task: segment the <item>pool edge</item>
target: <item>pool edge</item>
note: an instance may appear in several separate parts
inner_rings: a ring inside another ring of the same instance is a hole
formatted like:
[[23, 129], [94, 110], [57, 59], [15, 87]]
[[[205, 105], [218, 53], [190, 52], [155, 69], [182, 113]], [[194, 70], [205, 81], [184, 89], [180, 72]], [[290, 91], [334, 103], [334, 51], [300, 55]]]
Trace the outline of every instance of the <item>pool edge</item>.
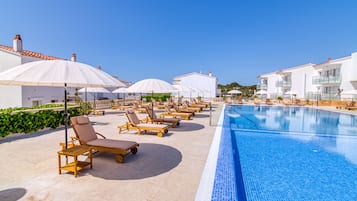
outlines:
[[201, 176], [200, 184], [199, 184], [197, 192], [196, 191], [195, 201], [206, 201], [211, 200], [213, 189], [217, 163], [220, 143], [223, 126], [224, 114], [225, 109], [226, 105], [223, 105], [223, 106], [213, 139], [210, 148], [205, 165], [204, 169]]

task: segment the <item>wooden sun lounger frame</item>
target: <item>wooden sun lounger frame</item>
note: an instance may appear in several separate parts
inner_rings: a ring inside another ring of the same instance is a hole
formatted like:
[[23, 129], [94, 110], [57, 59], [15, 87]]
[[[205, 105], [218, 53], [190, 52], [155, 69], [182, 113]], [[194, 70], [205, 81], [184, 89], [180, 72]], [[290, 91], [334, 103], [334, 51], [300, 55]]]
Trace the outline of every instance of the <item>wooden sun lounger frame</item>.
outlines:
[[[160, 137], [162, 137], [164, 133], [168, 133], [168, 130], [169, 126], [161, 124], [150, 124], [153, 125], [163, 125], [160, 127], [153, 127], [148, 124], [150, 123], [135, 124], [129, 116], [130, 115], [134, 115], [136, 116], [135, 112], [131, 110], [127, 110], [125, 113], [126, 116], [129, 122], [127, 123], [130, 125], [126, 128], [130, 129], [132, 128], [137, 130], [138, 135], [141, 135], [141, 132], [144, 131], [144, 132], [151, 131], [157, 132], [157, 136]], [[132, 114], [129, 113], [133, 112], [132, 113]]]
[[[123, 163], [124, 161], [124, 157], [130, 153], [131, 153], [134, 155], [137, 153], [139, 144], [135, 142], [132, 142], [132, 146], [129, 147], [124, 149], [121, 147], [115, 147], [117, 148], [102, 146], [98, 146], [90, 145], [88, 144], [79, 137], [79, 132], [76, 127], [77, 124], [78, 126], [77, 119], [79, 117], [73, 117], [70, 119], [71, 125], [76, 135], [76, 139], [80, 142], [81, 145], [85, 145], [88, 146], [94, 150], [105, 152], [108, 152], [117, 154], [115, 157], [117, 162], [119, 163]], [[103, 138], [104, 139], [106, 139], [107, 138], [103, 135], [99, 133], [95, 132], [95, 134]], [[80, 116], [81, 118], [85, 116]], [[116, 140], [119, 141], [121, 140]]]
[[165, 108], [166, 112], [162, 113], [161, 116], [163, 117], [167, 116], [174, 117], [178, 117], [182, 118], [186, 120], [190, 120], [193, 115], [192, 114], [192, 113], [176, 112], [171, 112], [170, 108], [168, 108], [168, 106]]
[[148, 122], [155, 123], [161, 123], [159, 124], [166, 123], [170, 123], [171, 125], [171, 127], [176, 128], [180, 123], [180, 119], [176, 118], [162, 118], [164, 117], [157, 118], [157, 117], [154, 111], [151, 107], [147, 106], [146, 108], [145, 106], [146, 112], [148, 115], [148, 119], [147, 117]]

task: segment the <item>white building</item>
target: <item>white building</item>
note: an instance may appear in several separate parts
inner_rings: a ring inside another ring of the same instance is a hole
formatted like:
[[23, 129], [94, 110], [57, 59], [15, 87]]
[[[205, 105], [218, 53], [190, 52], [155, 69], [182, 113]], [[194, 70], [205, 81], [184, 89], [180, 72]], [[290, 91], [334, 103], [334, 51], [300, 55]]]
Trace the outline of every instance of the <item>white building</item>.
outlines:
[[[0, 108], [19, 107], [25, 107], [44, 104], [48, 103], [63, 102], [64, 100], [64, 92], [63, 87], [50, 87], [28, 86], [10, 86], [0, 85], [0, 92], [2, 96], [0, 100]], [[0, 73], [9, 69], [25, 63], [42, 60], [56, 60], [63, 59], [53, 56], [49, 56], [44, 54], [23, 49], [23, 42], [20, 35], [16, 35], [13, 40], [13, 47], [2, 45], [0, 45]], [[68, 88], [67, 91], [69, 97], [74, 97], [75, 93], [75, 88]], [[97, 98], [106, 97], [106, 94], [97, 94]], [[76, 62], [76, 55], [72, 54], [71, 60]], [[93, 94], [88, 94], [88, 100], [93, 100]]]
[[[63, 88], [59, 87], [41, 87], [19, 86], [4, 86], [0, 85], [0, 93], [2, 94], [2, 98], [0, 100], [0, 108], [17, 107], [22, 107], [42, 104], [45, 103], [57, 101], [62, 101], [64, 94]], [[16, 66], [29, 62], [43, 60], [56, 60], [61, 58], [46, 55], [41, 53], [25, 50], [23, 48], [23, 44], [20, 35], [16, 35], [13, 40], [13, 47], [2, 45], [0, 45], [0, 72], [2, 72]], [[46, 96], [43, 94], [47, 94]]]
[[[214, 98], [217, 96], [218, 90], [218, 81], [217, 77], [213, 76], [211, 72], [207, 75], [208, 74], [196, 73], [198, 72], [194, 72], [192, 73], [186, 74], [174, 77], [173, 80], [173, 84], [181, 85], [197, 89], [200, 91], [198, 92], [197, 92], [196, 96], [200, 96], [206, 98]], [[187, 97], [191, 96], [190, 95], [186, 93], [181, 95]]]
[[258, 86], [258, 90], [267, 90], [267, 97], [274, 98], [287, 96], [287, 94], [296, 94], [296, 98], [309, 99], [316, 99], [317, 97], [323, 100], [340, 100], [349, 97], [346, 95], [341, 95], [341, 92], [351, 90], [357, 90], [357, 53], [353, 53], [351, 56], [335, 59], [329, 59], [325, 62], [318, 64], [314, 64], [310, 63], [269, 73], [258, 76], [259, 81]]

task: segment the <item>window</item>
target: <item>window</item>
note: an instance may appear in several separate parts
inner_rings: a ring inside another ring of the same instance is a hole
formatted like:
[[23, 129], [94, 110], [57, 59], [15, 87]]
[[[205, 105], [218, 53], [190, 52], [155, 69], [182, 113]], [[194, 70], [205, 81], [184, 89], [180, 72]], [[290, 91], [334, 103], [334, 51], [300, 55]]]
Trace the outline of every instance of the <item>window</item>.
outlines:
[[33, 100], [32, 102], [32, 106], [40, 106], [41, 105], [41, 101], [39, 100]]

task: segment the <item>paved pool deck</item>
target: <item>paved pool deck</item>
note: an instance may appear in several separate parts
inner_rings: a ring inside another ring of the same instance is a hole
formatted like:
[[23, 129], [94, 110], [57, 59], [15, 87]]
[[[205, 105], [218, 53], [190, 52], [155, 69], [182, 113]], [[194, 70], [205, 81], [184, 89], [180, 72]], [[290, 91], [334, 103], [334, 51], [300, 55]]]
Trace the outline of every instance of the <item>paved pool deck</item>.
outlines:
[[[108, 110], [104, 116], [90, 116], [90, 120], [95, 123], [94, 127], [96, 131], [111, 139], [137, 141], [140, 145], [137, 155], [129, 155], [122, 164], [115, 162], [114, 154], [101, 152], [93, 155], [93, 169], [86, 168], [79, 172], [78, 177], [74, 177], [72, 173], [63, 172], [58, 175], [58, 164], [57, 153], [60, 149], [59, 143], [64, 141], [64, 128], [47, 130], [25, 135], [21, 134], [0, 139], [0, 200], [49, 201], [79, 201], [83, 200], [122, 201], [169, 201], [194, 200], [201, 176], [215, 131], [222, 104], [214, 104], [211, 121], [208, 109], [196, 115], [192, 120], [182, 120], [180, 127], [170, 129], [168, 134], [161, 138], [157, 137], [156, 134], [147, 134], [137, 135], [135, 131], [131, 131], [118, 134], [117, 126], [126, 123], [126, 118], [123, 112], [115, 110]], [[74, 136], [73, 130], [69, 128], [69, 136]], [[79, 160], [87, 160], [87, 156], [80, 156]], [[142, 119], [146, 114], [138, 114]]]

